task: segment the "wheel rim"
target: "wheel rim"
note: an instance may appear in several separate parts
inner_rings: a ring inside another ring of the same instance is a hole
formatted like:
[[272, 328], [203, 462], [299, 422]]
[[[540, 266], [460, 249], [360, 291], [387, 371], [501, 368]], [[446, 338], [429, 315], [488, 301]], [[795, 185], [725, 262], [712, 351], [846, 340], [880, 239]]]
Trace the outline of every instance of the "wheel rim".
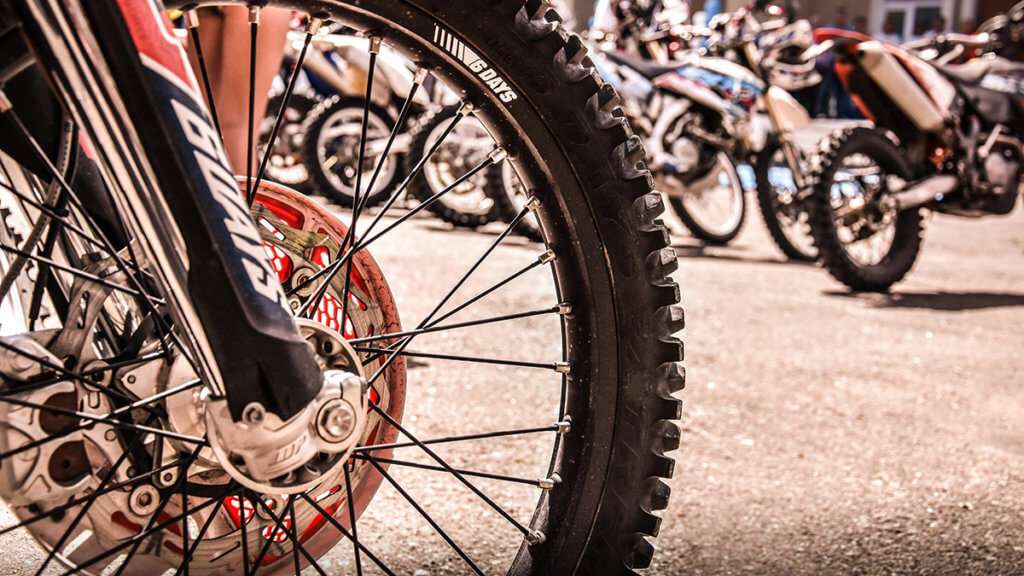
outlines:
[[855, 154], [844, 158], [834, 174], [829, 194], [838, 238], [848, 256], [859, 266], [867, 267], [879, 265], [888, 255], [895, 241], [896, 223], [896, 209], [882, 201], [890, 185], [890, 178], [879, 164], [864, 154]]
[[687, 186], [680, 194], [681, 200], [689, 215], [705, 230], [717, 236], [726, 236], [732, 233], [741, 223], [743, 216], [744, 191], [734, 165], [728, 154], [719, 151], [716, 156], [716, 162], [709, 172]]
[[[357, 174], [360, 170], [358, 163], [358, 151], [363, 109], [356, 107], [345, 107], [331, 114], [317, 134], [316, 139], [317, 162], [335, 191], [349, 197], [356, 197], [355, 190]], [[391, 131], [392, 123], [371, 110], [367, 117], [367, 138], [371, 141], [386, 139]], [[379, 193], [393, 182], [397, 168], [397, 162], [386, 159], [381, 170], [381, 177], [375, 185], [372, 194]], [[362, 172], [371, 172], [376, 165], [375, 157], [365, 157], [361, 168]], [[369, 186], [368, 181], [361, 186]], [[365, 196], [365, 189], [360, 192]]]

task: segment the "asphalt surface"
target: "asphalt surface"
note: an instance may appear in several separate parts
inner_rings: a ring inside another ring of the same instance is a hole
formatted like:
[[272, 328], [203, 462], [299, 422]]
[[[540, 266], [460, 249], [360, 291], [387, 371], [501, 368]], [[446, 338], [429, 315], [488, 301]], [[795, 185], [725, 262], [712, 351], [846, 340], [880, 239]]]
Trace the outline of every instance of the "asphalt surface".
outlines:
[[[772, 246], [753, 204], [743, 232], [730, 248], [705, 249], [678, 230], [675, 238], [688, 323], [685, 333], [689, 382], [684, 398], [683, 443], [678, 452], [671, 507], [664, 515], [653, 574], [1024, 574], [1024, 335], [1024, 214], [976, 221], [939, 217], [931, 219], [918, 268], [889, 295], [851, 296], [819, 267], [786, 263]], [[462, 365], [423, 358], [410, 363], [406, 423], [420, 438], [551, 423], [557, 396], [557, 375], [520, 368]], [[401, 242], [383, 241], [373, 249], [398, 297], [405, 326], [414, 325], [496, 236], [495, 226], [480, 232], [452, 231], [431, 218], [410, 221]], [[393, 467], [394, 476], [487, 573], [497, 572], [515, 550], [516, 530], [446, 474]], [[359, 524], [361, 539], [399, 574], [463, 574], [469, 570], [395, 490], [385, 487]], [[558, 343], [536, 336], [553, 333], [552, 317], [536, 317], [515, 326], [497, 325], [435, 335], [416, 342], [420, 350], [543, 361], [557, 359]], [[550, 437], [531, 436], [436, 448], [454, 466], [529, 477], [545, 467]], [[549, 276], [541, 269], [483, 302], [467, 319], [534, 309], [554, 300]], [[539, 255], [540, 247], [513, 237], [464, 287], [463, 297], [491, 285]], [[474, 483], [521, 521], [527, 521], [539, 491], [530, 486], [480, 479]], [[41, 556], [27, 536], [0, 538], [0, 574], [26, 574]], [[344, 542], [320, 564], [328, 574], [355, 572], [350, 546]], [[410, 245], [416, 246], [422, 263], [406, 266]], [[423, 463], [430, 460], [407, 451], [403, 456]]]
[[1024, 336], [1024, 215], [1019, 210], [1007, 218], [976, 221], [937, 216], [929, 221], [922, 256], [907, 280], [887, 295], [850, 295], [819, 267], [787, 264], [772, 247], [756, 212], [742, 234], [728, 249], [706, 249], [680, 236], [677, 241], [688, 326], [686, 333], [689, 383], [672, 505], [664, 520], [654, 572], [670, 574], [1024, 574]]

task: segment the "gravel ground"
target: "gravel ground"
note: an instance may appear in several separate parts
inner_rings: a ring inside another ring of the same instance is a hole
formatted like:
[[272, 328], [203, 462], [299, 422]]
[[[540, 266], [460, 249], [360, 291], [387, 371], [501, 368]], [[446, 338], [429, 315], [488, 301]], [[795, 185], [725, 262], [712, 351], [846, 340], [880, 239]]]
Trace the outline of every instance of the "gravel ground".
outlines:
[[[851, 296], [818, 267], [786, 264], [771, 245], [757, 214], [751, 211], [743, 235], [729, 248], [703, 249], [683, 234], [675, 235], [687, 316], [688, 388], [671, 508], [665, 513], [653, 572], [659, 574], [923, 574], [1024, 573], [1024, 389], [1021, 326], [1024, 321], [1024, 215], [977, 221], [932, 218], [919, 267], [889, 296]], [[514, 368], [462, 366], [453, 371], [437, 360], [412, 363], [407, 423], [423, 437], [551, 422], [558, 378]], [[466, 265], [493, 240], [494, 228], [478, 233], [447, 230], [435, 221], [423, 218], [409, 224], [407, 239], [435, 266], [401, 267], [404, 245], [382, 243], [374, 249], [398, 294], [405, 325], [414, 324]], [[490, 574], [514, 552], [513, 531], [458, 484], [438, 473], [403, 469], [394, 474]], [[400, 574], [462, 574], [467, 569], [393, 489], [384, 488], [359, 525], [361, 537]], [[515, 329], [490, 327], [418, 341], [418, 349], [543, 360], [556, 357], [558, 348], [530, 335], [551, 333], [551, 318], [539, 317]], [[529, 437], [438, 449], [453, 465], [522, 475], [544, 470], [547, 437]], [[492, 299], [471, 318], [520, 311], [551, 301], [550, 280], [541, 271]], [[515, 270], [541, 250], [515, 238], [464, 290], [469, 295]], [[527, 520], [538, 491], [532, 488], [481, 479], [476, 483], [518, 518]], [[0, 574], [25, 574], [40, 555], [27, 537], [0, 539]], [[328, 574], [354, 572], [349, 546], [341, 545], [321, 563]]]

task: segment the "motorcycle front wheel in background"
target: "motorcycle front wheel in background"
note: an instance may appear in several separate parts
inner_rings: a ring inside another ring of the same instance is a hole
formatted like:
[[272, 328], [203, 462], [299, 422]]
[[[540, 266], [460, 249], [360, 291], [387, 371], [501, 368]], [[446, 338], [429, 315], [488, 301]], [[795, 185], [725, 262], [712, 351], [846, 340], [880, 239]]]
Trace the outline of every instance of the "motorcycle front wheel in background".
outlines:
[[668, 195], [670, 203], [685, 226], [698, 239], [710, 245], [726, 245], [737, 237], [742, 228], [746, 212], [745, 192], [734, 161], [725, 151], [711, 151], [709, 156], [697, 170], [697, 175], [664, 175], [659, 177], [659, 187]]
[[[422, 202], [429, 202], [427, 209], [444, 221], [457, 227], [474, 228], [485, 225], [498, 219], [500, 215], [494, 201], [485, 191], [486, 175], [478, 173], [468, 178], [464, 178], [471, 168], [482, 161], [495, 145], [484, 127], [473, 117], [464, 118], [446, 136], [445, 131], [456, 115], [470, 112], [457, 106], [445, 106], [427, 115], [412, 134], [410, 151], [405, 160], [407, 173], [413, 173], [420, 159], [429, 157], [418, 178], [413, 179], [409, 187], [411, 195]], [[431, 201], [433, 196], [443, 193], [436, 201]], [[433, 148], [433, 154], [427, 154]]]
[[893, 136], [883, 131], [861, 127], [838, 131], [829, 138], [810, 177], [815, 184], [814, 190], [808, 201], [812, 234], [824, 265], [833, 277], [855, 291], [885, 291], [905, 276], [914, 265], [921, 245], [922, 217], [920, 209], [898, 211], [887, 197], [894, 190], [902, 188], [912, 177], [912, 171]]
[[758, 155], [755, 166], [755, 174], [759, 206], [766, 226], [773, 240], [782, 252], [791, 260], [802, 262], [813, 262], [817, 260], [817, 250], [814, 246], [810, 231], [806, 207], [801, 202], [799, 193], [782, 150], [777, 141], [771, 140]]
[[[310, 180], [317, 191], [330, 200], [344, 207], [353, 207], [356, 197], [357, 174], [368, 171], [379, 164], [372, 152], [360, 156], [359, 150], [364, 109], [366, 110], [366, 136], [368, 143], [386, 139], [394, 126], [396, 121], [387, 110], [371, 102], [365, 106], [362, 98], [347, 96], [334, 96], [319, 103], [308, 115], [302, 127], [303, 142], [302, 149]], [[358, 194], [365, 205], [374, 206], [387, 200], [388, 192], [401, 178], [401, 160], [390, 157], [381, 166], [380, 175], [372, 189], [360, 190]]]
[[[390, 210], [415, 173], [395, 183], [387, 172], [398, 156], [389, 149], [408, 117], [377, 125], [366, 98], [354, 118], [358, 137], [350, 146], [351, 208], [336, 216], [260, 174], [241, 175], [239, 188], [252, 188], [263, 248], [301, 326], [323, 336], [310, 342], [319, 355], [350, 348], [366, 376], [366, 426], [342, 475], [319, 479], [314, 487], [264, 491], [238, 486], [230, 472], [237, 464], [203, 449], [203, 428], [190, 419], [203, 382], [189, 380], [169, 388], [181, 376], [177, 366], [149, 369], [173, 334], [192, 340], [158, 313], [159, 294], [148, 297], [147, 307], [126, 306], [123, 299], [151, 293], [144, 261], [129, 259], [128, 286], [110, 261], [95, 259], [94, 243], [70, 238], [96, 229], [80, 202], [73, 205], [76, 218], [54, 228], [56, 250], [35, 265], [62, 268], [99, 299], [100, 312], [88, 307], [98, 338], [75, 357], [99, 363], [80, 366], [36, 331], [80, 327], [81, 306], [68, 306], [67, 285], [29, 269], [14, 284], [29, 348], [51, 360], [33, 364], [32, 382], [7, 376], [0, 404], [16, 403], [1, 441], [0, 470], [11, 480], [14, 450], [38, 457], [18, 460], [15, 481], [2, 484], [12, 520], [1, 529], [9, 538], [32, 537], [46, 549], [40, 556], [0, 560], [93, 574], [354, 572], [413, 573], [418, 569], [454, 573], [563, 574], [626, 573], [649, 566], [675, 463], [668, 454], [679, 444], [680, 402], [672, 395], [682, 389], [679, 288], [670, 277], [677, 264], [658, 216], [664, 208], [645, 168], [643, 146], [621, 118], [615, 94], [590, 67], [582, 41], [562, 31], [544, 3], [512, 0], [456, 6], [446, 0], [263, 2], [345, 24], [366, 36], [368, 49], [385, 42], [458, 93], [492, 136], [495, 146], [468, 174], [511, 161], [531, 198], [495, 237], [473, 235], [455, 248], [449, 235], [432, 232], [413, 219], [425, 204], [395, 214]], [[4, 235], [5, 253], [13, 255], [50, 215], [25, 207], [25, 198], [48, 198], [45, 183], [10, 176], [0, 196], [27, 218]], [[541, 220], [544, 245], [532, 250], [503, 242], [527, 217]], [[167, 135], [158, 124], [130, 125], [143, 149]], [[113, 69], [139, 65], [135, 53], [103, 49]], [[113, 25], [93, 41], [120, 47], [128, 31]], [[33, 490], [37, 476], [59, 491], [59, 499]], [[189, 9], [245, 2], [170, 2]], [[197, 392], [183, 403], [172, 392]], [[112, 20], [91, 17], [96, 28]]]

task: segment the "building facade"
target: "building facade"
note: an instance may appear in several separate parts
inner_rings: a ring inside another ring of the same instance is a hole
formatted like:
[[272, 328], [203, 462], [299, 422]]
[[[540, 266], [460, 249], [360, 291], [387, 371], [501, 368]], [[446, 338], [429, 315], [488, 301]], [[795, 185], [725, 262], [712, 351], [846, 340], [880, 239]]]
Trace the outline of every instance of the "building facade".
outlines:
[[[1014, 0], [862, 0], [855, 2], [844, 0], [788, 0], [799, 6], [799, 13], [819, 26], [838, 25], [851, 28], [862, 24], [868, 34], [878, 35], [886, 31], [892, 35], [904, 40], [916, 38], [936, 28], [937, 21], [941, 18], [945, 31], [971, 30], [979, 23], [992, 16], [1006, 11], [1014, 4]], [[578, 24], [584, 25], [592, 14], [594, 2], [587, 0], [575, 0]], [[734, 10], [744, 5], [749, 4], [750, 0], [725, 0], [720, 2], [726, 10]], [[692, 4], [694, 11], [701, 10], [705, 0], [695, 0]], [[779, 2], [785, 4], [785, 0]]]

